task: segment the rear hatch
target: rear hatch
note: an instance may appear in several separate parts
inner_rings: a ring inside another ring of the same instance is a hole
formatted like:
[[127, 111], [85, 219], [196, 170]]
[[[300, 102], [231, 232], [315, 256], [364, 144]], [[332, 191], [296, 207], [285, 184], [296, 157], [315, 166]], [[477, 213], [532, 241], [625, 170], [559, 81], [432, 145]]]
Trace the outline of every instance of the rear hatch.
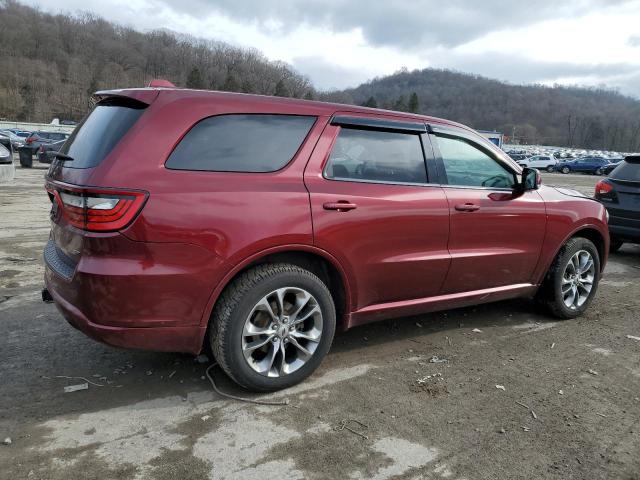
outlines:
[[50, 238], [45, 250], [45, 259], [48, 265], [63, 277], [70, 279], [81, 256], [84, 236], [116, 231], [125, 227], [135, 216], [146, 200], [146, 192], [96, 187], [91, 181], [92, 173], [102, 163], [144, 113], [148, 104], [139, 100], [122, 96], [107, 95], [98, 102], [93, 110], [77, 127], [53, 159], [46, 177], [46, 189], [52, 204], [50, 216], [52, 225]]

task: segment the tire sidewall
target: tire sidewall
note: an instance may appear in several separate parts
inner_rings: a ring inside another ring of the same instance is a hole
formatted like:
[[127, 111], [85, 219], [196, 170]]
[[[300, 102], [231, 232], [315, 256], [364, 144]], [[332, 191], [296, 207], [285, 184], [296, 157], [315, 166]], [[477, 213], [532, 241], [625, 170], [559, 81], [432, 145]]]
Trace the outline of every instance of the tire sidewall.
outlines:
[[562, 173], [567, 174], [571, 171], [570, 170], [568, 167], [563, 167], [561, 170]]
[[[230, 322], [225, 340], [227, 344], [229, 363], [234, 370], [234, 375], [240, 384], [253, 390], [266, 391], [279, 390], [297, 384], [312, 373], [319, 365], [330, 349], [335, 331], [336, 320], [335, 307], [331, 296], [327, 288], [317, 277], [305, 275], [293, 272], [281, 272], [255, 286], [241, 298], [231, 314]], [[297, 287], [305, 290], [315, 297], [321, 310], [323, 321], [322, 336], [320, 342], [313, 355], [305, 364], [293, 373], [276, 378], [264, 376], [253, 370], [247, 363], [242, 352], [242, 334], [245, 322], [251, 311], [260, 299], [279, 288], [285, 287]]]
[[[601, 273], [600, 270], [600, 257], [596, 247], [591, 241], [583, 238], [579, 238], [573, 242], [563, 251], [558, 259], [557, 267], [554, 272], [553, 282], [554, 296], [557, 306], [563, 315], [568, 318], [579, 316], [586, 311], [597, 292]], [[595, 270], [593, 286], [589, 296], [583, 305], [575, 309], [571, 309], [564, 304], [562, 290], [562, 280], [566, 266], [574, 254], [581, 250], [585, 250], [589, 252], [593, 258]]]

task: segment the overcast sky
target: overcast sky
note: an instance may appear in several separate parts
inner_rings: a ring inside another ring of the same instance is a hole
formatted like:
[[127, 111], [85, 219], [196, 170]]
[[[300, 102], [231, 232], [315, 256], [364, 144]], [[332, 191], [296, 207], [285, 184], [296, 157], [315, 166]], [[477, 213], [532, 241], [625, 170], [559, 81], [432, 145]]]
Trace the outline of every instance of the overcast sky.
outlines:
[[164, 28], [196, 36], [259, 49], [270, 59], [285, 61], [312, 80], [316, 87], [326, 89], [355, 86], [373, 77], [390, 74], [404, 66], [410, 69], [430, 67], [448, 68], [516, 83], [606, 85], [640, 98], [640, 0], [277, 0], [21, 0], [49, 12], [91, 11], [109, 20], [141, 30]]

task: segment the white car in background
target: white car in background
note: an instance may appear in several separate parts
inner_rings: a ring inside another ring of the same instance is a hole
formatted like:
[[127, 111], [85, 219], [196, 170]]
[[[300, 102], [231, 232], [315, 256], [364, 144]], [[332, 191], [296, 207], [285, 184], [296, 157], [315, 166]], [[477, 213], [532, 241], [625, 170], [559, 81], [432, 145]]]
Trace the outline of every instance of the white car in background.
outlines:
[[554, 168], [558, 161], [554, 156], [548, 155], [534, 155], [534, 156], [521, 160], [517, 162], [520, 166], [525, 167], [529, 167], [539, 169], [543, 169], [549, 172], [554, 171]]

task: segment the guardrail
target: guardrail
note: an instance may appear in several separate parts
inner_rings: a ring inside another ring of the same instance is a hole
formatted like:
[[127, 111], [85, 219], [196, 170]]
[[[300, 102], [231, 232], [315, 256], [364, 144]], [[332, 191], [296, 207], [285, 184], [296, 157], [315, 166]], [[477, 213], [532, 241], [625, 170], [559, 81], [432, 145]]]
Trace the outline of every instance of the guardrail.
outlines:
[[75, 128], [75, 126], [55, 124], [39, 123], [33, 123], [9, 121], [4, 120], [0, 120], [0, 130], [5, 129], [19, 129], [29, 131], [35, 131], [40, 130], [44, 131], [68, 133], [70, 134]]

